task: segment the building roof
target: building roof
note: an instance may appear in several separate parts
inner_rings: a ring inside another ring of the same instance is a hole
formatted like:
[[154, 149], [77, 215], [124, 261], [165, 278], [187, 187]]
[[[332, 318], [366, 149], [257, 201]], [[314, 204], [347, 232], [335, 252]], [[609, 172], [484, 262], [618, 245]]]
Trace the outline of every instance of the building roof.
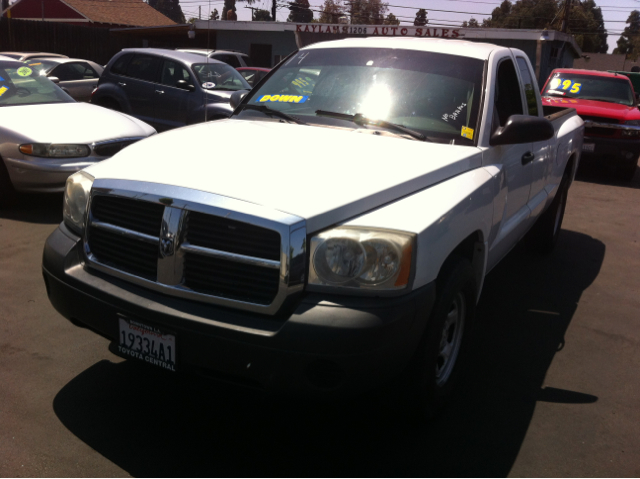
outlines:
[[[148, 27], [166, 25], [175, 25], [176, 23], [146, 3], [142, 0], [59, 0], [60, 4], [64, 5], [74, 10], [82, 17], [92, 23], [96, 23]], [[9, 9], [13, 12], [16, 6], [24, 2], [28, 4], [29, 0], [19, 0], [10, 5]], [[20, 18], [16, 16], [13, 18]]]
[[146, 3], [142, 0], [60, 0], [87, 18], [92, 22], [124, 25], [147, 26], [172, 25], [176, 23]]

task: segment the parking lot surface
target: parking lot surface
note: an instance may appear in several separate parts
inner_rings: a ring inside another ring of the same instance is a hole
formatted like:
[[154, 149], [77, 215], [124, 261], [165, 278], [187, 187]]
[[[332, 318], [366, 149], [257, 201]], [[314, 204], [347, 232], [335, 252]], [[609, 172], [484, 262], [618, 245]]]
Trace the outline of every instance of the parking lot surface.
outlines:
[[453, 404], [429, 425], [415, 424], [381, 404], [375, 392], [340, 404], [310, 404], [287, 398], [269, 399], [257, 393], [189, 377], [177, 376], [109, 354], [107, 340], [70, 324], [55, 311], [47, 299], [40, 268], [43, 242], [61, 220], [62, 198], [58, 195], [22, 197], [20, 206], [0, 213], [0, 476], [185, 476], [599, 476], [640, 477], [640, 314], [640, 171], [632, 183], [619, 182], [602, 171], [582, 171], [571, 189], [560, 241], [551, 257], [539, 257], [520, 244], [486, 279], [477, 319], [476, 336], [464, 381]]

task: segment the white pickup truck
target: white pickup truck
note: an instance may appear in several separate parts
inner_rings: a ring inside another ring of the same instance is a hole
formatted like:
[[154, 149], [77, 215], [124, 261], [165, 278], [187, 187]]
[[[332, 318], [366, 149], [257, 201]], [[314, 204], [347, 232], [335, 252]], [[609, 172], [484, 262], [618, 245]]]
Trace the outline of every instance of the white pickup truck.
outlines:
[[175, 130], [136, 143], [112, 158], [71, 176], [66, 187], [63, 224], [46, 240], [42, 267], [50, 301], [64, 317], [109, 339], [112, 352], [172, 371], [189, 371], [273, 392], [328, 397], [371, 389], [402, 376], [408, 402], [420, 414], [431, 415], [451, 394], [472, 329], [475, 307], [486, 275], [532, 227], [539, 249], [550, 252], [559, 234], [567, 195], [581, 152], [584, 125], [573, 109], [543, 109], [530, 62], [522, 51], [493, 45], [452, 40], [365, 38], [318, 43], [293, 53], [247, 94], [234, 93], [235, 112], [230, 119]]

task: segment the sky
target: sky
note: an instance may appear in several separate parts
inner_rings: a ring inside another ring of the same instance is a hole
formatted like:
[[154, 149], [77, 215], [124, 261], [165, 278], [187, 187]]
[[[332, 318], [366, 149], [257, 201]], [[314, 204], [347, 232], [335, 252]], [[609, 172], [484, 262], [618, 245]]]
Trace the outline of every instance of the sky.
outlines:
[[[418, 8], [425, 8], [428, 13], [429, 24], [435, 26], [458, 26], [464, 21], [473, 17], [481, 23], [483, 19], [489, 17], [492, 10], [500, 4], [502, 0], [388, 0], [389, 12], [393, 13], [403, 24], [412, 25]], [[636, 9], [640, 10], [640, 0], [596, 0], [597, 6], [601, 7], [606, 28], [609, 34], [607, 41], [610, 54], [616, 46], [616, 41], [626, 25], [626, 20], [632, 10]], [[197, 17], [201, 11], [201, 19], [206, 19], [214, 8], [221, 12], [224, 2], [220, 0], [179, 0], [186, 18]], [[246, 3], [236, 0], [238, 20], [251, 21], [251, 11]], [[271, 10], [272, 0], [257, 0], [251, 7]], [[288, 8], [280, 7], [277, 12], [277, 20], [285, 22], [289, 14]], [[320, 10], [324, 0], [310, 0], [311, 10]], [[277, 0], [279, 6], [289, 0]], [[314, 17], [318, 17], [318, 13], [314, 11]], [[580, 0], [573, 0], [574, 5]]]

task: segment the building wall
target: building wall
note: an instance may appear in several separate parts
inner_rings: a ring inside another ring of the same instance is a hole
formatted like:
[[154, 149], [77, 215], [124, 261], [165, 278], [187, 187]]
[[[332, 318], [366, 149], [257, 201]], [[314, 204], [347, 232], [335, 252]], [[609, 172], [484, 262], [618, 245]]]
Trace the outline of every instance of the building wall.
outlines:
[[262, 32], [219, 30], [216, 33], [216, 48], [237, 50], [247, 54], [250, 53], [251, 44], [267, 44], [272, 46], [272, 53], [269, 62], [269, 68], [276, 64], [276, 56], [283, 58], [293, 51], [297, 49], [294, 32], [287, 31], [283, 32]]

